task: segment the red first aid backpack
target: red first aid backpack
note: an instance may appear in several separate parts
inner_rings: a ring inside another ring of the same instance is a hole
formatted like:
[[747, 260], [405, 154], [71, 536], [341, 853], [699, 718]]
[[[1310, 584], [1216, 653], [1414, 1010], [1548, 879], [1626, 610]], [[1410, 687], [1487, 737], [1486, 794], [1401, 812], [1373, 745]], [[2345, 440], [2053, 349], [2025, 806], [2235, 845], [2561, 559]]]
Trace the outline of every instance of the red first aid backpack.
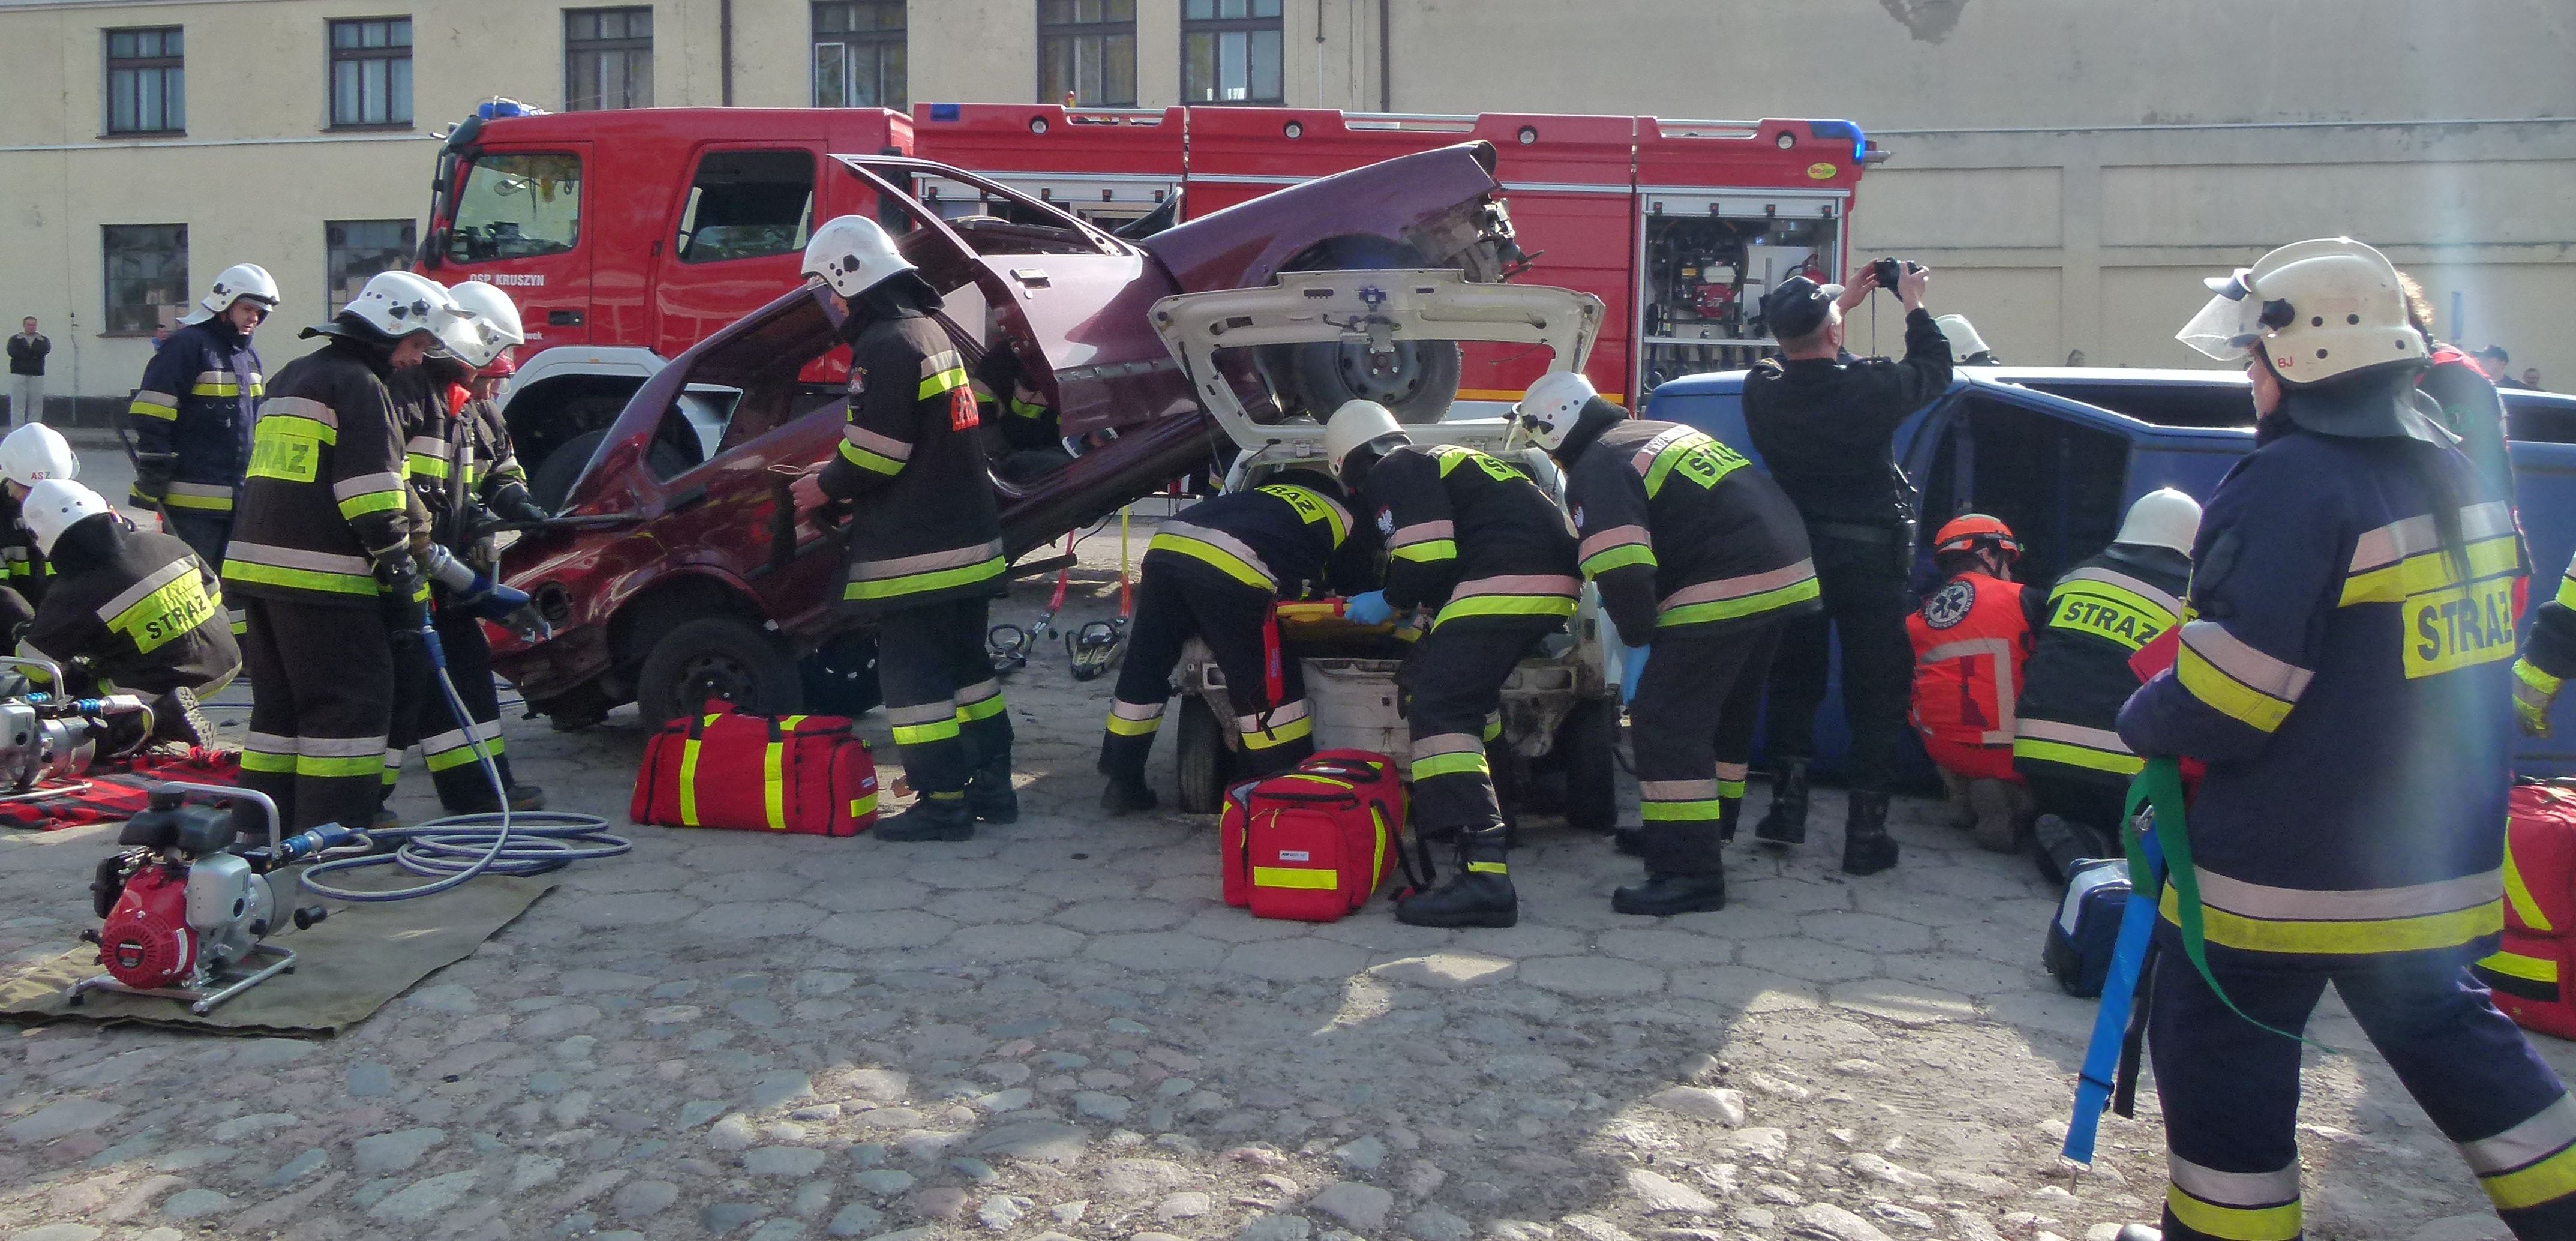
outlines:
[[2504, 864], [2505, 924], [2500, 952], [2475, 964], [2472, 971], [2491, 989], [2496, 1005], [2524, 1028], [2576, 1040], [2576, 948], [2576, 792], [2550, 784], [2522, 784], [2512, 789], [2509, 831]]
[[[1220, 824], [1223, 898], [1230, 905], [1247, 907], [1257, 917], [1331, 922], [1364, 905], [1392, 870], [1407, 864], [1404, 790], [1391, 762], [1384, 754], [1340, 749], [1317, 753], [1294, 769], [1229, 789]], [[1427, 867], [1413, 882], [1428, 884]]]
[[630, 815], [636, 823], [837, 836], [854, 835], [875, 823], [879, 786], [872, 757], [864, 742], [852, 734], [848, 716], [795, 715], [773, 718], [736, 712], [731, 703], [711, 699], [700, 714], [673, 720], [649, 740], [632, 795]]

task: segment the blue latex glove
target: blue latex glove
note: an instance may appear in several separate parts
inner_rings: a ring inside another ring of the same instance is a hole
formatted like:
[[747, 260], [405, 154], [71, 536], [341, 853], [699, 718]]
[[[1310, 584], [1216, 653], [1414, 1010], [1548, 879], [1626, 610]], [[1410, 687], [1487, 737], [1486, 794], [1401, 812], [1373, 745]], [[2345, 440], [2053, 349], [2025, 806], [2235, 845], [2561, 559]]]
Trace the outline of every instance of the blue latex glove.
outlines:
[[1621, 694], [1623, 704], [1632, 703], [1643, 671], [1650, 654], [1651, 646], [1627, 646], [1622, 644], [1622, 675]]
[[1344, 602], [1343, 618], [1357, 624], [1372, 625], [1386, 623], [1393, 617], [1393, 609], [1386, 599], [1384, 591], [1380, 590], [1351, 597]]
[[515, 612], [528, 605], [530, 598], [527, 593], [499, 583], [487, 575], [477, 573], [470, 587], [459, 597], [459, 602], [476, 618], [505, 624]]

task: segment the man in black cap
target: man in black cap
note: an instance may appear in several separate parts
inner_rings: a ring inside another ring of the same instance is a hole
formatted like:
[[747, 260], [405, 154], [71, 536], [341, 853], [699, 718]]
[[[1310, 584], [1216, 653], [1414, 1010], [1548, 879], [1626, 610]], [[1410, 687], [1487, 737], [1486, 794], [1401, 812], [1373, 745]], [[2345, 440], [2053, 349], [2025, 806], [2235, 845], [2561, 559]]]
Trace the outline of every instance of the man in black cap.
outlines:
[[1825, 692], [1828, 625], [1837, 634], [1842, 660], [1843, 705], [1852, 735], [1847, 771], [1850, 794], [1842, 869], [1859, 876], [1892, 868], [1899, 850], [1885, 832], [1892, 756], [1904, 727], [1913, 660], [1906, 629], [1915, 514], [1912, 488], [1894, 461], [1892, 435], [1902, 421], [1949, 388], [1953, 360], [1945, 335], [1922, 304], [1930, 269], [1907, 263], [1895, 291], [1907, 312], [1904, 359], [1852, 359], [1842, 351], [1844, 315], [1879, 287], [1874, 269], [1866, 266], [1848, 288], [1789, 278], [1763, 299], [1764, 318], [1783, 353], [1752, 368], [1743, 384], [1744, 411], [1753, 445], [1806, 523], [1825, 611], [1789, 621], [1768, 684], [1768, 747], [1773, 763], [1773, 802], [1754, 833], [1762, 840], [1791, 845], [1804, 841], [1814, 717]]

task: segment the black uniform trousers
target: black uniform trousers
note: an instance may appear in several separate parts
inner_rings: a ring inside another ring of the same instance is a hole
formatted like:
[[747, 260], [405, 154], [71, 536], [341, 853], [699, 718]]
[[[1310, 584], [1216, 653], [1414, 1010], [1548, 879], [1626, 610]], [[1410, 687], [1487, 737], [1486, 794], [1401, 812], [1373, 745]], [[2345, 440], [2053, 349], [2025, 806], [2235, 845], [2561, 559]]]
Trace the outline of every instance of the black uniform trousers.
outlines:
[[[211, 515], [184, 509], [165, 508], [161, 510], [166, 532], [186, 543], [206, 565], [220, 576], [226, 548], [230, 540], [233, 521], [229, 513]], [[237, 637], [245, 633], [246, 613], [240, 601], [232, 601], [227, 604], [233, 630]]]
[[1841, 655], [1842, 706], [1852, 733], [1846, 781], [1854, 791], [1884, 792], [1891, 781], [1895, 750], [1905, 729], [1914, 658], [1904, 619], [1911, 608], [1901, 534], [1891, 528], [1886, 542], [1869, 542], [1810, 530], [1823, 611], [1788, 621], [1773, 667], [1768, 692], [1769, 748], [1775, 760], [1813, 758], [1815, 715], [1823, 700], [1829, 665], [1827, 642], [1829, 626]]
[[[2576, 1238], [2576, 1102], [2520, 1031], [2455, 959], [2363, 956], [2334, 973], [2215, 970], [2221, 985], [2248, 1016], [2279, 1031], [2300, 1033], [2330, 980], [2369, 1039], [2435, 1124], [2460, 1150], [2514, 1235], [2527, 1240]], [[2157, 956], [2149, 1014], [2149, 1042], [2167, 1131], [2172, 1181], [2162, 1222], [2166, 1241], [2297, 1237], [2300, 1233], [2300, 1170], [2296, 1136], [2302, 1045], [2233, 1014], [2180, 952], [2169, 947]]]
[[1103, 774], [1142, 782], [1147, 759], [1171, 690], [1170, 677], [1192, 635], [1204, 640], [1223, 675], [1242, 747], [1234, 773], [1239, 777], [1258, 777], [1294, 767], [1313, 753], [1312, 721], [1298, 660], [1282, 657], [1280, 702], [1269, 702], [1264, 634], [1275, 595], [1212, 570], [1194, 571], [1195, 560], [1148, 555], [1137, 591], [1135, 613], [1105, 730], [1098, 767]]
[[946, 800], [960, 798], [970, 778], [980, 767], [1008, 761], [1014, 732], [985, 645], [990, 600], [980, 597], [939, 602], [884, 614], [878, 621], [878, 670], [885, 706], [909, 784], [921, 796]]
[[409, 747], [419, 745], [443, 810], [456, 815], [501, 809], [473, 748], [472, 738], [480, 738], [491, 756], [505, 790], [515, 784], [505, 752], [489, 644], [479, 620], [442, 600], [432, 611], [451, 680], [472, 719], [460, 723], [418, 644], [407, 644], [397, 652], [396, 708], [385, 758], [382, 793], [389, 797], [396, 785]]
[[1743, 798], [1753, 736], [1764, 688], [1786, 621], [1772, 620], [1728, 627], [1682, 627], [1657, 632], [1630, 706], [1631, 736], [1649, 863], [1658, 874], [1683, 874], [1714, 865], [1715, 849], [1690, 846], [1703, 832], [1712, 843], [1725, 809]]
[[2124, 777], [2042, 759], [2023, 757], [2015, 759], [2014, 767], [2031, 792], [2037, 815], [2054, 815], [2089, 828], [2116, 842], [2120, 832], [2128, 785]]
[[395, 670], [392, 638], [373, 600], [356, 608], [254, 598], [242, 600], [248, 618], [242, 653], [255, 690], [242, 761], [242, 784], [276, 800], [285, 830], [291, 833], [329, 822], [364, 829], [378, 805], [382, 763], [393, 707]]
[[1544, 636], [1563, 627], [1558, 618], [1484, 616], [1441, 623], [1415, 643], [1398, 672], [1398, 686], [1407, 694], [1413, 816], [1420, 830], [1444, 834], [1453, 829], [1472, 831], [1502, 827], [1503, 821], [1486, 752], [1487, 726], [1500, 707], [1502, 686], [1518, 663]]

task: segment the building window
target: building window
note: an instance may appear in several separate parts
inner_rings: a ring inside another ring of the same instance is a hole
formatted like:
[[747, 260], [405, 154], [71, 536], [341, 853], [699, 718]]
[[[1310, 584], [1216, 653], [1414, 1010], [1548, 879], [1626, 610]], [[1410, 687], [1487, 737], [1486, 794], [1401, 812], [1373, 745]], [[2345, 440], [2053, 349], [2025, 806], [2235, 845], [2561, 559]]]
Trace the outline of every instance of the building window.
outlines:
[[169, 133], [185, 130], [183, 40], [182, 27], [106, 30], [107, 88], [107, 132], [111, 134]]
[[1282, 102], [1282, 35], [1281, 0], [1186, 0], [1183, 15], [1183, 100], [1188, 103], [1248, 104], [1277, 104]]
[[103, 226], [106, 332], [111, 335], [147, 335], [186, 312], [188, 291], [187, 228], [183, 224]]
[[652, 30], [653, 10], [648, 7], [565, 10], [565, 95], [567, 111], [651, 107], [653, 102]]
[[358, 293], [369, 278], [387, 270], [410, 268], [416, 240], [416, 225], [410, 220], [326, 221], [326, 291], [329, 315], [337, 316]]
[[908, 106], [906, 71], [906, 3], [902, 0], [819, 0], [814, 4], [813, 101], [817, 107], [883, 107], [901, 109]]
[[1135, 0], [1039, 0], [1040, 71], [1039, 102], [1066, 102], [1085, 107], [1134, 106], [1137, 100], [1135, 64]]
[[412, 119], [411, 21], [408, 17], [330, 21], [331, 126], [335, 127], [410, 126]]

